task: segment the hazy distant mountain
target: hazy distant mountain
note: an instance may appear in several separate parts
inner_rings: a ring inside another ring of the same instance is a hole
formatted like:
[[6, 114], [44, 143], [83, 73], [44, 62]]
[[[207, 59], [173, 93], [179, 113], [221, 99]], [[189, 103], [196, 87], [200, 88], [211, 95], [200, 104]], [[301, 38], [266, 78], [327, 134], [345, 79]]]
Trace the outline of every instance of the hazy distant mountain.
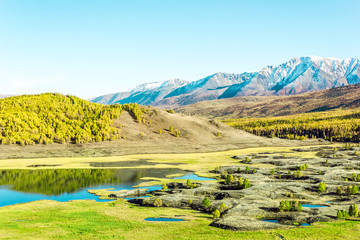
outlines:
[[291, 95], [343, 86], [353, 84], [360, 83], [360, 60], [355, 58], [346, 59], [326, 58], [311, 56], [306, 57], [294, 58], [289, 61], [278, 66], [267, 66], [258, 72], [245, 73], [239, 74], [217, 73], [196, 81], [189, 83], [183, 80], [175, 79], [163, 82], [143, 84], [128, 92], [111, 94], [92, 99], [91, 101], [106, 104], [136, 102], [140, 104], [160, 106], [180, 106], [195, 103], [200, 101], [234, 97], [239, 96], [266, 95]]
[[6, 95], [0, 94], [0, 99], [8, 97], [12, 96], [10, 95]]
[[110, 94], [91, 99], [90, 101], [98, 103], [107, 104], [111, 104], [118, 103], [122, 104], [127, 103], [138, 103], [144, 105], [155, 105], [155, 103], [161, 100], [168, 94], [178, 88], [189, 83], [186, 81], [174, 78], [166, 81], [160, 82], [146, 83], [138, 86], [129, 92], [121, 92], [113, 94]]

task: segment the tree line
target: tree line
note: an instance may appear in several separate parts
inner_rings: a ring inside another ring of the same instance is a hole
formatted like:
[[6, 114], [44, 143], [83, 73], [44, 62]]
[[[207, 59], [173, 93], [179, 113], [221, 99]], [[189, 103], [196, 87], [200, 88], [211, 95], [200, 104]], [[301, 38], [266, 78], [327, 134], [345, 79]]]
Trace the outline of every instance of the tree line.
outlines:
[[303, 140], [309, 138], [322, 138], [330, 141], [347, 142], [360, 142], [360, 109], [355, 109], [353, 110], [336, 110], [321, 112], [300, 114], [288, 116], [261, 118], [252, 118], [230, 119], [224, 120], [223, 122], [238, 129], [246, 131], [259, 136], [275, 137], [291, 139]]

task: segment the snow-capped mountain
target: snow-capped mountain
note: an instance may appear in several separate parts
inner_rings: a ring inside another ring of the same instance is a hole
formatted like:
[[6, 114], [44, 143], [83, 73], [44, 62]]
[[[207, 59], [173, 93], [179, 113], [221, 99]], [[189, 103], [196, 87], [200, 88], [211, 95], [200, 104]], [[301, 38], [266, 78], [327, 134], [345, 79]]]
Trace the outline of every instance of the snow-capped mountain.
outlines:
[[222, 98], [229, 98], [237, 96], [262, 95], [287, 95], [298, 94], [311, 91], [315, 91], [347, 85], [360, 83], [360, 60], [355, 58], [346, 59], [326, 58], [311, 56], [306, 57], [294, 58], [283, 64], [276, 66], [267, 66], [258, 72], [245, 73], [239, 74], [221, 73], [217, 73], [196, 81], [189, 83], [183, 80], [174, 79], [163, 82], [151, 83], [143, 84], [133, 89], [132, 91], [107, 95], [92, 99], [91, 101], [105, 104], [138, 102], [140, 104], [160, 106], [176, 106], [190, 104], [201, 101]]
[[278, 66], [267, 66], [257, 73], [254, 77], [243, 83], [234, 85], [228, 88], [219, 98], [227, 98], [237, 96], [260, 95], [285, 95], [298, 94], [311, 91], [315, 91], [352, 84], [360, 83], [360, 60], [355, 58], [348, 59], [324, 58], [311, 56], [309, 57], [295, 58]]
[[113, 104], [118, 103], [122, 104], [129, 103], [138, 103], [144, 105], [152, 105], [158, 101], [162, 100], [165, 96], [174, 90], [182, 86], [187, 84], [189, 82], [176, 78], [174, 78], [169, 80], [160, 82], [155, 82], [142, 84], [136, 87], [128, 92], [122, 92], [111, 94], [101, 96], [90, 100], [92, 102], [100, 103], [105, 104]]

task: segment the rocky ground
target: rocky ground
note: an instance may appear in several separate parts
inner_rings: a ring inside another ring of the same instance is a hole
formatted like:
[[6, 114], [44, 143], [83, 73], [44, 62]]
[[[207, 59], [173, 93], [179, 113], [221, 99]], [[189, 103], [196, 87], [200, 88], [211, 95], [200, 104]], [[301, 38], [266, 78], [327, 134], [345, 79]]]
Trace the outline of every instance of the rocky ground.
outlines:
[[[294, 227], [298, 224], [329, 221], [336, 220], [337, 210], [348, 210], [349, 206], [360, 201], [359, 193], [354, 195], [347, 194], [346, 189], [349, 185], [360, 184], [351, 180], [352, 173], [360, 174], [360, 156], [357, 151], [360, 151], [360, 147], [347, 147], [337, 149], [330, 147], [315, 147], [305, 150], [300, 148], [298, 151], [316, 152], [317, 158], [311, 158], [291, 157], [284, 155], [264, 153], [241, 156], [234, 156], [242, 165], [222, 167], [212, 171], [218, 173], [218, 181], [213, 183], [197, 182], [195, 188], [187, 188], [186, 184], [178, 183], [167, 183], [168, 191], [153, 191], [150, 198], [136, 199], [129, 200], [137, 204], [150, 206], [159, 205], [178, 208], [190, 207], [202, 211], [211, 212], [216, 208], [221, 211], [221, 217], [215, 220], [212, 225], [220, 228], [236, 230], [252, 230], [286, 228]], [[278, 207], [281, 200], [298, 201], [303, 205], [303, 211], [280, 211]], [[250, 180], [251, 187], [239, 190], [238, 183], [239, 178]], [[234, 183], [224, 185], [224, 177], [226, 173], [234, 178]], [[326, 186], [326, 191], [319, 193], [318, 188], [320, 182], [324, 182]], [[205, 197], [210, 198], [210, 206], [205, 208], [202, 203]], [[279, 220], [278, 223], [261, 221], [265, 219]], [[306, 207], [306, 204], [320, 205], [324, 207]], [[340, 196], [336, 191], [339, 186], [343, 189]], [[223, 202], [228, 209], [220, 209]], [[300, 176], [293, 176], [299, 171], [301, 172]], [[247, 166], [250, 170], [246, 171]]]

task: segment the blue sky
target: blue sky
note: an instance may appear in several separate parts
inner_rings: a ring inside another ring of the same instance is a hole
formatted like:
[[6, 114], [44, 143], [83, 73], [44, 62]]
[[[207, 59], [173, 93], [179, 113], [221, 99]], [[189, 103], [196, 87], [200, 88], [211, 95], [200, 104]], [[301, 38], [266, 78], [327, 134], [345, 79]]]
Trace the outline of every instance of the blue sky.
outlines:
[[192, 81], [217, 72], [241, 73], [247, 71], [257, 71], [267, 65], [276, 65], [295, 57], [310, 55], [341, 58], [360, 57], [360, 36], [358, 15], [360, 11], [360, 1], [356, 0], [303, 0], [299, 1], [263, 0], [242, 1], [238, 0], [133, 0], [129, 1], [111, 0], [0, 0], [0, 94], [28, 94], [46, 92], [59, 92], [65, 94], [71, 94], [84, 98], [96, 97], [103, 94], [129, 90], [141, 83], [166, 80], [175, 77]]

